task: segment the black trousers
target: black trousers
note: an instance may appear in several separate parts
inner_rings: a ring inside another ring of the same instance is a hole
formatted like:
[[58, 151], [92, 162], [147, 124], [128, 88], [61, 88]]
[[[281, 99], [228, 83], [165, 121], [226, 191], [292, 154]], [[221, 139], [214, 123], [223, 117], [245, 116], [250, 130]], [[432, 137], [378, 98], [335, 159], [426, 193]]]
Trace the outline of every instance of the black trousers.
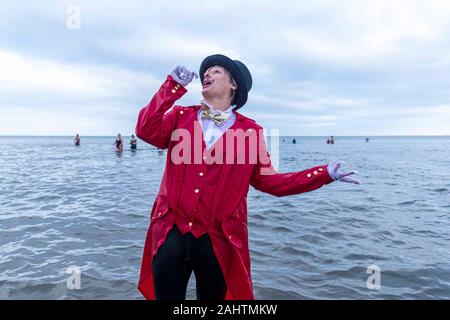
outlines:
[[169, 233], [166, 240], [153, 258], [152, 264], [152, 268], [154, 283], [155, 296], [157, 300], [185, 300], [189, 278], [194, 270], [196, 282], [196, 291], [198, 300], [224, 300], [227, 289], [222, 271], [213, 250], [209, 236], [206, 233], [197, 239], [189, 232], [183, 236], [175, 224], [174, 227]]

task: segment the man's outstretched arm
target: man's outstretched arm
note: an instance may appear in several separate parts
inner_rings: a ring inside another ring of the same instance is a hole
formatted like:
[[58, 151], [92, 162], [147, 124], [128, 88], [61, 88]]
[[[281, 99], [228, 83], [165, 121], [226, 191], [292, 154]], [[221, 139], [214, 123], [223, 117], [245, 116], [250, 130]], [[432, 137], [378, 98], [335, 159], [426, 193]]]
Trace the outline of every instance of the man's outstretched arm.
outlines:
[[261, 134], [258, 139], [262, 139], [259, 145], [257, 164], [254, 169], [250, 183], [256, 189], [278, 197], [297, 194], [312, 191], [332, 182], [336, 180], [354, 183], [361, 183], [356, 179], [352, 179], [348, 176], [356, 172], [343, 173], [339, 171], [342, 161], [335, 161], [328, 164], [319, 165], [302, 171], [286, 173], [278, 173], [273, 167], [264, 141]]

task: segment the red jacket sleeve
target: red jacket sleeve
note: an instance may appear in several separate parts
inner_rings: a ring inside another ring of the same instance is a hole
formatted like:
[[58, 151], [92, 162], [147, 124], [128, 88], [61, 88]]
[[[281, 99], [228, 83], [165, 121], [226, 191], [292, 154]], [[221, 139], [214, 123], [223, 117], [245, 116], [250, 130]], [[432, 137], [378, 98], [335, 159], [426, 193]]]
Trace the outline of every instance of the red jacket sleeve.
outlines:
[[257, 163], [252, 174], [251, 185], [256, 189], [278, 197], [297, 194], [312, 191], [332, 182], [333, 180], [328, 173], [327, 169], [327, 165], [320, 165], [299, 172], [283, 173], [277, 173], [271, 163], [270, 156], [267, 150], [261, 130], [258, 138], [259, 142], [258, 151]]
[[166, 113], [174, 104], [176, 100], [182, 97], [187, 91], [184, 87], [179, 84], [169, 75], [166, 80], [155, 94], [151, 100], [139, 113], [136, 129], [136, 135], [141, 139], [159, 148], [164, 149], [168, 147], [171, 137], [172, 132], [175, 128], [176, 123], [175, 108]]

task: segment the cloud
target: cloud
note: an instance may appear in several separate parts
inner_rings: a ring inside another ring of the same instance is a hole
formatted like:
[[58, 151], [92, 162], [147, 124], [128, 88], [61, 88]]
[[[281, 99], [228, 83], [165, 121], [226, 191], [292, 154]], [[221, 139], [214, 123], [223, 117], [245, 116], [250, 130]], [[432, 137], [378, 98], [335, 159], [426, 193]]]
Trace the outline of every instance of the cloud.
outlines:
[[110, 65], [96, 65], [85, 63], [64, 63], [52, 60], [25, 56], [0, 49], [0, 83], [0, 91], [4, 94], [11, 93], [15, 95], [40, 96], [46, 98], [57, 96], [66, 96], [76, 100], [111, 100], [121, 96], [124, 92], [133, 94], [144, 86], [158, 86], [161, 80], [150, 74], [131, 71], [121, 67]]
[[154, 77], [150, 74], [142, 74], [119, 67], [106, 65], [70, 64], [46, 59], [27, 57], [0, 49], [0, 96], [0, 134], [71, 134], [75, 131], [84, 129], [95, 134], [104, 134], [108, 132], [104, 129], [113, 130], [119, 119], [135, 118], [136, 111], [151, 97], [153, 91], [159, 87], [161, 80]]
[[[75, 130], [78, 126], [93, 134], [107, 134], [132, 127], [139, 107], [145, 104], [174, 66], [182, 64], [196, 70], [204, 56], [220, 52], [245, 62], [253, 73], [254, 83], [248, 103], [241, 111], [266, 126], [280, 129], [282, 134], [316, 135], [341, 134], [362, 135], [367, 134], [450, 134], [443, 124], [450, 121], [448, 110], [450, 91], [450, 42], [450, 2], [442, 0], [419, 1], [415, 0], [381, 1], [357, 0], [335, 1], [286, 1], [279, 3], [272, 1], [223, 1], [189, 0], [173, 4], [166, 1], [140, 1], [114, 2], [102, 1], [51, 1], [29, 2], [4, 1], [0, 2], [0, 95], [0, 134], [35, 131], [44, 134], [58, 134]], [[67, 7], [76, 4], [81, 10], [81, 30], [67, 30]], [[200, 100], [200, 84], [196, 82], [189, 86], [189, 93], [178, 103], [193, 104]], [[8, 121], [20, 122], [21, 114], [32, 112], [36, 121], [26, 122], [13, 128]]]

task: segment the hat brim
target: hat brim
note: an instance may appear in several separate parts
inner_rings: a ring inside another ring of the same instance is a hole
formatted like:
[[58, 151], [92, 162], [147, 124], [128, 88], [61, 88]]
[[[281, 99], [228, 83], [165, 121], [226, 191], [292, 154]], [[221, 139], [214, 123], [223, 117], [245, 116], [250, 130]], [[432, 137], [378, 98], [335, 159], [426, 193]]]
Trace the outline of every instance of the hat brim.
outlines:
[[220, 54], [217, 54], [206, 57], [201, 64], [199, 71], [200, 78], [202, 83], [204, 78], [204, 73], [210, 68], [217, 65], [222, 67], [229, 71], [232, 77], [235, 81], [237, 86], [237, 91], [235, 97], [234, 104], [239, 108], [243, 106], [247, 102], [249, 89], [245, 80], [245, 78], [242, 72], [238, 66], [235, 61], [225, 56]]

